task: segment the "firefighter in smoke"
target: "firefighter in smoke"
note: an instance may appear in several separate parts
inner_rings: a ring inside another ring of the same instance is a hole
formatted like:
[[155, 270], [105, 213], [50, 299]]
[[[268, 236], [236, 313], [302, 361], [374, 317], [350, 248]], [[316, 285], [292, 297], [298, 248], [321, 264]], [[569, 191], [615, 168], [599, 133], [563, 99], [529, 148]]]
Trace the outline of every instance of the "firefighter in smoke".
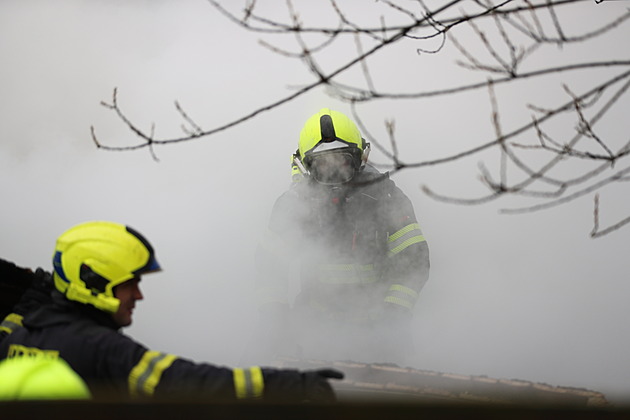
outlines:
[[[298, 148], [292, 159], [293, 181], [290, 189], [278, 198], [273, 208], [268, 227], [257, 253], [258, 285], [261, 321], [259, 339], [269, 338], [266, 353], [262, 354], [253, 349], [246, 353], [245, 360], [264, 360], [284, 355], [329, 360], [405, 363], [413, 349], [411, 326], [412, 312], [419, 294], [429, 276], [429, 250], [409, 199], [385, 173], [381, 173], [367, 163], [370, 145], [362, 137], [354, 122], [340, 112], [324, 108], [307, 120], [300, 134]], [[299, 292], [293, 302], [289, 301], [288, 281], [293, 272], [300, 280]]]
[[138, 286], [142, 276], [160, 270], [151, 245], [141, 234], [129, 227], [114, 222], [94, 221], [80, 224], [68, 230], [58, 238], [53, 258], [54, 288], [51, 302], [25, 314], [17, 323], [7, 323], [11, 328], [0, 342], [0, 360], [24, 357], [39, 359], [63, 359], [86, 384], [94, 398], [109, 397], [191, 397], [225, 401], [249, 398], [277, 401], [331, 401], [336, 397], [327, 379], [344, 377], [342, 373], [331, 369], [305, 371], [252, 367], [246, 369], [221, 367], [204, 363], [196, 363], [174, 355], [151, 350], [118, 331], [131, 324], [136, 302], [144, 298]]

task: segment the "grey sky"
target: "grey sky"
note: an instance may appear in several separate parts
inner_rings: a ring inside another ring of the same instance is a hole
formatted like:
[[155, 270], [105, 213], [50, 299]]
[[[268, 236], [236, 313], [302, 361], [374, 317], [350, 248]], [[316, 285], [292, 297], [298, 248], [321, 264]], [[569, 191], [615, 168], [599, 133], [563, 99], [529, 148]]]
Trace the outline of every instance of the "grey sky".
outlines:
[[[257, 45], [257, 36], [242, 31], [201, 0], [171, 2], [62, 0], [57, 2], [4, 0], [0, 5], [0, 189], [2, 196], [0, 227], [0, 256], [23, 266], [49, 268], [55, 238], [68, 227], [85, 220], [104, 219], [130, 224], [151, 239], [165, 272], [143, 279], [145, 298], [128, 333], [153, 348], [219, 364], [236, 364], [255, 320], [251, 287], [254, 280], [253, 252], [276, 198], [289, 184], [289, 155], [295, 150], [301, 123], [324, 106], [349, 113], [348, 106], [319, 90], [243, 125], [212, 137], [156, 149], [160, 162], [153, 161], [147, 149], [130, 153], [98, 151], [91, 142], [89, 127], [94, 124], [100, 139], [108, 144], [131, 145], [138, 141], [99, 101], [109, 101], [116, 86], [122, 108], [145, 129], [155, 122], [159, 137], [180, 136], [180, 122], [172, 102], [177, 99], [203, 128], [212, 128], [288, 94], [287, 87], [310, 80], [301, 64], [273, 54]], [[630, 313], [626, 229], [598, 240], [588, 239], [592, 221], [592, 196], [544, 212], [513, 216], [498, 215], [497, 209], [523, 204], [512, 199], [477, 207], [447, 205], [433, 201], [422, 194], [419, 186], [426, 183], [444, 193], [476, 196], [484, 191], [477, 178], [477, 161], [494, 156], [490, 152], [450, 166], [401, 172], [392, 177], [412, 200], [431, 250], [432, 274], [416, 308], [417, 369], [521, 379], [598, 390], [617, 400], [630, 394]], [[460, 148], [476, 145], [493, 136], [487, 93], [464, 95], [458, 101], [378, 102], [361, 108], [375, 136], [384, 136], [383, 119], [395, 118], [402, 155], [414, 161], [440, 157]], [[391, 87], [448, 85], [456, 77], [451, 49], [441, 56], [416, 55], [413, 45], [404, 44], [374, 63], [375, 78]], [[515, 111], [502, 118], [507, 127], [525, 118], [521, 95], [532, 94], [532, 99], [553, 102], [548, 95], [562, 92], [555, 82], [535, 91], [520, 87], [498, 98], [503, 111]], [[623, 186], [612, 186], [602, 191], [602, 218], [611, 222], [627, 216], [629, 210]], [[627, 142], [628, 118], [621, 115], [603, 129]], [[588, 3], [573, 23], [601, 10], [613, 15], [624, 9], [620, 2], [598, 8]], [[630, 28], [626, 25], [615, 33], [619, 40], [628, 40]], [[570, 47], [547, 56], [577, 53]], [[393, 66], [401, 71], [395, 79], [387, 77]], [[611, 46], [594, 49], [604, 57]]]

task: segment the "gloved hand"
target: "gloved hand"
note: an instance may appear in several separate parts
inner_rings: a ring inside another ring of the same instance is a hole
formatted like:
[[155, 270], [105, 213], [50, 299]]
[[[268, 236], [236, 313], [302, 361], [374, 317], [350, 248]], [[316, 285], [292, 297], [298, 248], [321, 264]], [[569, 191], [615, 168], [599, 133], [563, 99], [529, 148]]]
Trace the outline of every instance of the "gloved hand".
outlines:
[[344, 373], [335, 369], [327, 368], [326, 369], [310, 370], [302, 372], [303, 383], [304, 387], [304, 397], [306, 402], [336, 402], [336, 396], [334, 391], [328, 380], [331, 379], [344, 379]]

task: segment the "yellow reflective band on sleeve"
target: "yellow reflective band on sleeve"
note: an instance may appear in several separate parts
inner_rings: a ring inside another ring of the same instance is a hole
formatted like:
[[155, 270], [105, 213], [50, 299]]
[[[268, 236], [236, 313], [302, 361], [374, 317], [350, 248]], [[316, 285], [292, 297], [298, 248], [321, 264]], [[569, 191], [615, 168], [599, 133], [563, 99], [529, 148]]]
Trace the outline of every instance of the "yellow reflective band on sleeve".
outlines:
[[387, 295], [384, 300], [385, 302], [402, 306], [411, 309], [414, 307], [419, 295], [416, 291], [406, 286], [395, 284], [390, 287]]
[[321, 264], [316, 267], [318, 271], [317, 278], [319, 282], [329, 284], [370, 284], [376, 282], [378, 278], [373, 264]]
[[153, 395], [155, 388], [159, 382], [162, 374], [177, 358], [176, 356], [155, 351], [146, 351], [138, 364], [131, 370], [128, 381], [130, 394], [133, 396], [149, 396]]
[[425, 242], [425, 240], [424, 236], [420, 235], [409, 239], [404, 242], [398, 246], [390, 250], [390, 255], [394, 255], [400, 252], [411, 245], [418, 243]]
[[383, 300], [387, 303], [395, 304], [409, 309], [413, 309], [413, 304], [406, 300], [391, 296], [388, 296]]
[[12, 314], [7, 315], [4, 320], [0, 324], [0, 331], [4, 331], [10, 334], [17, 328], [22, 326], [23, 316], [15, 313], [10, 313]]
[[388, 241], [392, 242], [398, 239], [407, 233], [417, 229], [417, 230], [421, 230], [418, 223], [413, 223], [404, 227], [393, 234], [389, 236]]
[[402, 251], [411, 245], [425, 241], [425, 237], [423, 236], [419, 226], [417, 223], [413, 223], [406, 226], [388, 237], [388, 241], [389, 251], [389, 255], [392, 256]]
[[246, 369], [238, 368], [233, 369], [233, 376], [236, 396], [238, 399], [251, 398], [260, 398], [263, 396], [264, 388], [264, 381], [261, 368], [256, 366], [257, 367], [251, 367]]
[[413, 298], [413, 299], [417, 299], [419, 295], [419, 293], [409, 287], [397, 284], [393, 284], [389, 289], [390, 292], [398, 292], [409, 296]]

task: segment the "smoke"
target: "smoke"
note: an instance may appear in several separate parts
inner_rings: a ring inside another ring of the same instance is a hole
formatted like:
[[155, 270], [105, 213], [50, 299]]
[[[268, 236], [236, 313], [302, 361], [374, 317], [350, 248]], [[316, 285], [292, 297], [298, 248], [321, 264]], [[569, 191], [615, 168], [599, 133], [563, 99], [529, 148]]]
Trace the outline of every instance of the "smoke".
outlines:
[[[49, 268], [55, 238], [70, 226], [87, 220], [104, 219], [132, 225], [152, 242], [164, 271], [143, 278], [144, 300], [138, 304], [128, 334], [147, 346], [197, 360], [237, 366], [257, 329], [255, 254], [275, 201], [291, 183], [289, 158], [295, 150], [301, 126], [316, 111], [325, 106], [350, 114], [347, 104], [318, 91], [217, 136], [167, 147], [155, 147], [157, 163], [148, 150], [116, 153], [95, 149], [90, 136], [90, 125], [105, 144], [136, 145], [137, 139], [100, 101], [109, 101], [116, 86], [121, 107], [148, 133], [154, 123], [157, 136], [181, 135], [181, 120], [172, 103], [177, 99], [197, 124], [210, 129], [287, 94], [287, 87], [309, 80], [300, 64], [258, 47], [258, 34], [246, 34], [203, 2], [87, 2], [76, 0], [28, 2], [3, 1], [0, 6], [0, 93], [0, 191], [2, 195], [0, 256], [21, 266]], [[498, 209], [519, 204], [510, 200], [481, 207], [460, 207], [435, 202], [422, 195], [419, 187], [424, 184], [468, 197], [479, 192], [477, 156], [456, 166], [403, 171], [392, 177], [410, 198], [431, 251], [431, 277], [419, 296], [412, 325], [416, 351], [410, 365], [422, 369], [528, 380], [600, 390], [614, 396], [627, 394], [630, 369], [625, 350], [630, 344], [626, 250], [623, 231], [595, 241], [589, 239], [593, 208], [589, 197], [549, 211], [518, 216], [498, 216]], [[482, 143], [492, 131], [489, 119], [487, 92], [460, 96], [456, 103], [436, 99], [418, 104], [382, 102], [366, 105], [361, 114], [374, 138], [388, 139], [382, 121], [395, 117], [399, 153], [410, 161], [443, 156], [462, 146]], [[453, 70], [451, 57], [416, 55], [415, 48], [373, 65], [375, 77], [393, 65], [409, 70], [409, 80], [392, 80], [392, 85], [447, 84]], [[613, 185], [602, 193], [603, 219], [614, 221], [627, 214], [624, 189]], [[612, 122], [606, 129], [610, 135], [626, 136], [623, 124]], [[373, 144], [372, 162], [387, 161]], [[513, 97], [500, 97], [501, 107], [510, 106]]]

